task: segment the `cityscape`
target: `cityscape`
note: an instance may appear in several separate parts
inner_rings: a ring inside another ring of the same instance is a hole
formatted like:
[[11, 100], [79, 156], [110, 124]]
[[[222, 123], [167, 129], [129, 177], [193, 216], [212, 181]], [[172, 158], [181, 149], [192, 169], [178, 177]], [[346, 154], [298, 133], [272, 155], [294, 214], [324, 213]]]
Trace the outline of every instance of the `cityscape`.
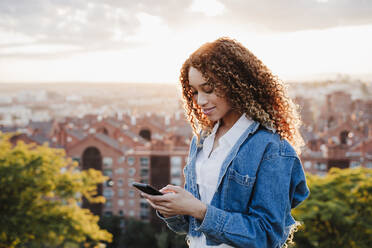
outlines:
[[[157, 188], [161, 188], [168, 184], [184, 185], [182, 169], [186, 165], [189, 145], [193, 133], [183, 112], [180, 90], [176, 84], [46, 84], [32, 85], [2, 84], [0, 96], [0, 131], [4, 133], [13, 132], [12, 143], [20, 141], [64, 149], [67, 156], [78, 162], [81, 169], [94, 168], [100, 171], [110, 179], [99, 188], [99, 193], [106, 198], [105, 204], [90, 204], [83, 201], [83, 207], [89, 207], [94, 214], [109, 216], [115, 215], [133, 217], [143, 221], [157, 221], [145, 200], [141, 198], [139, 192], [131, 186], [132, 182], [148, 183]], [[365, 167], [372, 168], [372, 83], [341, 77], [337, 80], [307, 83], [288, 83], [288, 91], [298, 106], [303, 122], [301, 132], [306, 144], [300, 155], [305, 171], [323, 177], [332, 167], [347, 168]]]

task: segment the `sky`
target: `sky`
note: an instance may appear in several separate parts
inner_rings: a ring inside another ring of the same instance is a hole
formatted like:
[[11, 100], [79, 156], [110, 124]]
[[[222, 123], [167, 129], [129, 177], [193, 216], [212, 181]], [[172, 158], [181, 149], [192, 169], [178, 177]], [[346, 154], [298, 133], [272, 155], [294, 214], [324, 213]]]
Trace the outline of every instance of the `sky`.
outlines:
[[177, 82], [181, 65], [194, 50], [204, 43], [226, 36], [236, 39], [242, 43], [268, 66], [279, 77], [287, 81], [308, 80], [340, 74], [372, 77], [372, 0], [175, 0], [0, 0], [0, 83], [19, 82], [140, 82], [173, 83]]

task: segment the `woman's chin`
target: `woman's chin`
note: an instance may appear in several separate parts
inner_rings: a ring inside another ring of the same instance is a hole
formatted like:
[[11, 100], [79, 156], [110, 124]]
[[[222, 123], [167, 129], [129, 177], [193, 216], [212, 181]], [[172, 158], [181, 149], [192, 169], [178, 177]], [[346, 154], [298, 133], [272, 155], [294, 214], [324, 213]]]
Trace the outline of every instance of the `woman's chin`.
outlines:
[[221, 118], [214, 117], [212, 114], [211, 116], [207, 116], [207, 117], [210, 121], [215, 122], [219, 120]]

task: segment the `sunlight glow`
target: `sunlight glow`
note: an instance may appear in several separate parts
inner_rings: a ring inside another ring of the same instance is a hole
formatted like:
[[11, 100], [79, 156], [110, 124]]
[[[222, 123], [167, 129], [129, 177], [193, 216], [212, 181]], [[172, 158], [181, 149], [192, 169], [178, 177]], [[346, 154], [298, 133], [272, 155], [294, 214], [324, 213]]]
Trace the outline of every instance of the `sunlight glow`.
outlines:
[[[285, 80], [292, 80], [302, 75], [308, 75], [326, 73], [369, 74], [372, 70], [370, 59], [372, 52], [372, 25], [342, 27], [319, 30], [312, 30], [282, 33], [261, 32], [245, 24], [246, 30], [224, 23], [206, 20], [198, 25], [191, 25], [183, 27], [182, 31], [171, 29], [161, 17], [151, 15], [143, 12], [135, 15], [141, 25], [133, 36], [128, 36], [119, 28], [115, 29], [113, 40], [122, 46], [110, 50], [72, 53], [78, 48], [71, 45], [45, 44], [35, 43], [28, 37], [0, 30], [0, 82], [141, 82], [174, 83], [178, 81], [179, 72], [182, 64], [192, 52], [205, 42], [212, 41], [222, 36], [229, 36], [238, 40], [250, 50], [279, 77]], [[10, 41], [13, 45], [7, 45]]]
[[190, 8], [190, 10], [196, 12], [200, 12], [206, 15], [207, 16], [216, 16], [221, 14], [224, 12], [225, 6], [221, 3], [216, 0], [193, 0], [193, 2]]

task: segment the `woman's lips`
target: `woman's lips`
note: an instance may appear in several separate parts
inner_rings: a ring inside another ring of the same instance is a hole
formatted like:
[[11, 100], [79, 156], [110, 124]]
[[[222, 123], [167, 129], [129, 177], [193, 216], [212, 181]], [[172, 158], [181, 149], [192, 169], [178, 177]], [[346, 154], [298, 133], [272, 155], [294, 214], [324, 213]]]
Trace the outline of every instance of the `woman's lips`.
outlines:
[[210, 115], [211, 113], [215, 108], [216, 107], [211, 107], [213, 108], [207, 108], [202, 110], [205, 115]]

